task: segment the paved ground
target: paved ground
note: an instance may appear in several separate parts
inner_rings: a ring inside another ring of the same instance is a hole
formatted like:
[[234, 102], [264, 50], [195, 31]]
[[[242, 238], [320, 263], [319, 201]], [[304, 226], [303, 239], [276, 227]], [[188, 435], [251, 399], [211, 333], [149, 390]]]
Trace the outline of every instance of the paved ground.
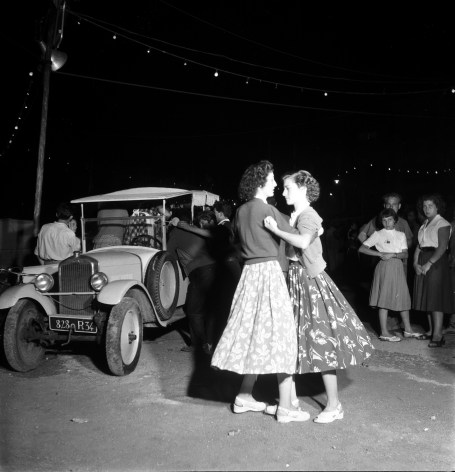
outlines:
[[[260, 413], [232, 414], [230, 405], [241, 379], [233, 374], [215, 372], [179, 349], [185, 344], [178, 330], [146, 330], [141, 359], [136, 372], [122, 378], [106, 375], [93, 349], [87, 345], [57, 354], [49, 352], [45, 363], [36, 371], [25, 374], [15, 373], [0, 365], [1, 410], [0, 415], [0, 471], [111, 471], [268, 470], [432, 470], [455, 470], [455, 381], [455, 336], [448, 337], [446, 347], [439, 349], [429, 349], [425, 341], [409, 340], [396, 343], [379, 342], [370, 323], [375, 319], [359, 298], [346, 289], [346, 294], [373, 336], [376, 352], [366, 366], [352, 368], [339, 374], [340, 397], [346, 413], [344, 419], [328, 425], [319, 425], [312, 422], [279, 424], [271, 417]], [[320, 375], [310, 374], [299, 377], [298, 392], [302, 404], [314, 417], [325, 403]], [[264, 376], [257, 385], [256, 397], [272, 402], [277, 393], [275, 376]]]

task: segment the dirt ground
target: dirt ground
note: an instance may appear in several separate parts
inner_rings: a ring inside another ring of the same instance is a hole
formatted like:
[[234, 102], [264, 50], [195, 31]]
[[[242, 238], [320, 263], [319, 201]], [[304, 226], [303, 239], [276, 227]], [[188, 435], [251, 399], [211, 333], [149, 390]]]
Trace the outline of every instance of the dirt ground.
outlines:
[[[4, 365], [0, 366], [1, 411], [0, 416], [0, 471], [188, 471], [243, 470], [413, 470], [446, 471], [455, 470], [455, 381], [455, 335], [448, 336], [446, 347], [430, 350], [425, 341], [409, 340], [396, 343], [379, 342], [370, 322], [371, 313], [363, 312], [362, 317], [374, 340], [376, 351], [367, 365], [339, 372], [340, 397], [345, 410], [345, 419], [321, 426], [312, 422], [280, 424], [272, 417], [259, 413], [234, 414], [229, 407], [239, 387], [240, 376], [211, 370], [206, 362], [180, 350], [184, 343], [184, 323], [167, 330], [146, 329], [140, 362], [135, 372], [125, 378], [108, 375], [94, 348], [89, 345], [73, 346], [72, 351], [48, 352], [45, 362], [35, 371], [23, 374], [10, 371]], [[315, 417], [326, 402], [319, 374], [309, 374], [298, 378], [298, 393], [303, 407]], [[258, 399], [273, 402], [277, 392], [275, 376], [262, 376], [255, 392]], [[351, 302], [359, 314], [361, 310], [354, 298]]]

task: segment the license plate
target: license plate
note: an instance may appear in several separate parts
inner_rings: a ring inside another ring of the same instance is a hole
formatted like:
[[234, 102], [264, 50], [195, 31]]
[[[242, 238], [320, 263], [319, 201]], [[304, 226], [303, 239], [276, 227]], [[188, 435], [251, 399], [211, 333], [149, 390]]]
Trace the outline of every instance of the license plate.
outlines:
[[50, 316], [49, 319], [50, 325], [50, 329], [57, 331], [71, 331], [75, 333], [87, 333], [96, 334], [98, 330], [96, 324], [91, 320], [69, 317], [54, 316]]

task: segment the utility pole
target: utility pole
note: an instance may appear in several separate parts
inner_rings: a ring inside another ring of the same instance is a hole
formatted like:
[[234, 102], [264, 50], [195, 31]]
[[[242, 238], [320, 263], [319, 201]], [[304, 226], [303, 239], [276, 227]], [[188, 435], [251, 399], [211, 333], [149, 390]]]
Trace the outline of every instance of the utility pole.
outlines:
[[[62, 38], [63, 33], [64, 9], [64, 0], [53, 0], [53, 4], [49, 8], [46, 23], [47, 30], [46, 38], [46, 42], [41, 44], [43, 51], [43, 88], [40, 135], [38, 153], [34, 214], [34, 235], [37, 236], [40, 228], [40, 221], [44, 166], [47, 124], [50, 78], [52, 67], [52, 56], [54, 49], [58, 47]], [[57, 23], [60, 19], [60, 27], [57, 29]]]

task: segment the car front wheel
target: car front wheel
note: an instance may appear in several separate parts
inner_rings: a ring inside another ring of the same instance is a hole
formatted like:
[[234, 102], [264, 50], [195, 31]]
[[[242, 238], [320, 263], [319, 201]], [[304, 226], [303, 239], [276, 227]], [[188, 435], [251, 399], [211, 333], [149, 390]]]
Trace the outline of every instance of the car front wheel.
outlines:
[[127, 375], [134, 371], [139, 360], [141, 350], [143, 334], [143, 326], [142, 317], [138, 303], [133, 298], [126, 296], [116, 305], [112, 308], [106, 328], [106, 357], [109, 370], [113, 374], [119, 376]]
[[45, 348], [40, 344], [40, 338], [44, 329], [44, 321], [43, 316], [36, 305], [31, 300], [20, 300], [9, 310], [5, 322], [3, 342], [6, 359], [11, 368], [19, 372], [26, 372], [35, 369], [43, 360], [45, 352]]

